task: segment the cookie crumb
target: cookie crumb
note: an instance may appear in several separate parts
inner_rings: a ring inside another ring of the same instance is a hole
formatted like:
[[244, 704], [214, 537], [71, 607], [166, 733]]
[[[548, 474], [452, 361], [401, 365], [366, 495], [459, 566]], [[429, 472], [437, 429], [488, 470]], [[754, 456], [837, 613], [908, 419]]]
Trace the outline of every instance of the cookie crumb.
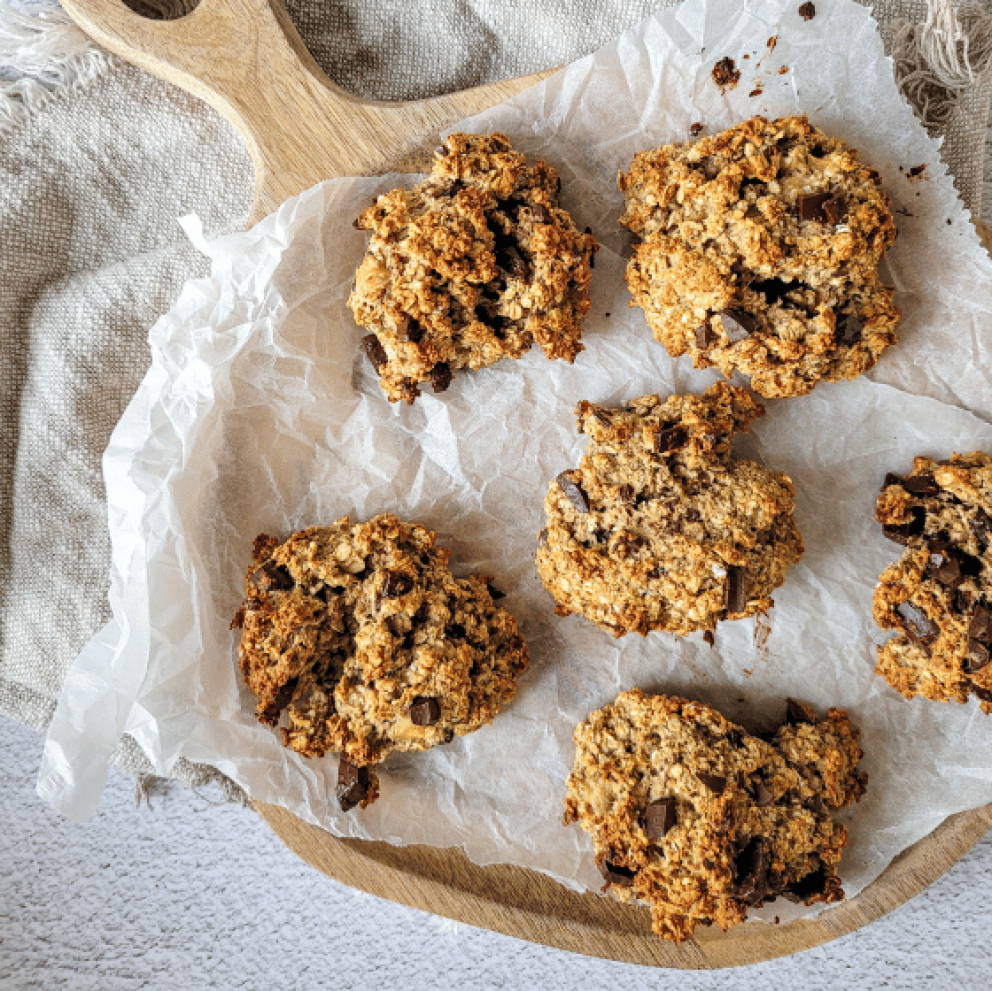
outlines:
[[711, 73], [712, 79], [723, 93], [736, 87], [740, 79], [740, 72], [736, 67], [734, 60], [729, 57], [725, 57], [716, 63]]

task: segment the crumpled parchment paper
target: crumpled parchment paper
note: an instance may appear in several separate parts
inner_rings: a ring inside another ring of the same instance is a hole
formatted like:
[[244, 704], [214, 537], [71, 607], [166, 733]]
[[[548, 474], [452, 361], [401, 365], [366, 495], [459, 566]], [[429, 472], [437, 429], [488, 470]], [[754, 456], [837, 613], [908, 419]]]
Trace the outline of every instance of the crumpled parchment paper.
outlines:
[[[413, 407], [389, 405], [359, 348], [361, 334], [345, 304], [365, 238], [350, 223], [373, 196], [413, 177], [354, 178], [327, 182], [289, 201], [252, 231], [205, 244], [194, 220], [187, 227], [213, 261], [211, 277], [193, 282], [151, 331], [152, 367], [112, 437], [105, 464], [113, 544], [112, 619], [73, 664], [47, 740], [38, 788], [45, 800], [75, 818], [93, 813], [119, 733], [130, 732], [162, 774], [181, 756], [219, 768], [261, 801], [278, 803], [340, 835], [461, 847], [478, 863], [509, 862], [541, 870], [576, 889], [601, 887], [586, 835], [560, 823], [575, 722], [632, 685], [700, 698], [750, 727], [782, 713], [785, 696], [847, 709], [863, 734], [868, 796], [843, 814], [852, 836], [841, 868], [847, 894], [854, 895], [902, 851], [952, 813], [992, 801], [992, 722], [977, 707], [904, 700], [874, 674], [875, 645], [883, 639], [870, 614], [879, 571], [900, 555], [872, 520], [874, 501], [885, 471], [907, 472], [915, 455], [992, 449], [992, 270], [937, 152], [897, 91], [870, 12], [850, 0], [817, 0], [815, 19], [801, 19], [798, 0], [688, 0], [462, 128], [505, 130], [524, 151], [543, 155], [563, 171], [563, 204], [600, 239], [583, 352], [573, 365], [548, 361], [537, 351], [478, 372], [457, 374], [446, 394], [424, 394]], [[611, 405], [650, 392], [700, 391], [717, 377], [668, 357], [629, 300], [622, 278], [630, 241], [616, 224], [623, 205], [614, 180], [637, 150], [686, 138], [697, 120], [711, 133], [757, 113], [770, 117], [799, 112], [854, 145], [884, 179], [901, 229], [883, 274], [898, 288], [902, 338], [866, 379], [819, 387], [808, 397], [773, 402], [737, 450], [793, 477], [806, 553], [777, 594], [769, 619], [720, 624], [713, 649], [700, 636], [611, 637], [579, 617], [558, 618], [535, 574], [533, 556], [547, 485], [582, 455], [572, 411], [581, 398]], [[382, 767], [382, 797], [367, 810], [341, 814], [334, 798], [337, 760], [299, 758], [253, 718], [254, 702], [236, 672], [237, 632], [230, 632], [253, 536], [388, 511], [435, 528], [456, 572], [493, 574], [530, 647], [531, 663], [513, 704], [489, 727], [431, 752], [392, 758]], [[742, 81], [723, 94], [712, 81], [711, 67], [724, 56], [735, 59]]]

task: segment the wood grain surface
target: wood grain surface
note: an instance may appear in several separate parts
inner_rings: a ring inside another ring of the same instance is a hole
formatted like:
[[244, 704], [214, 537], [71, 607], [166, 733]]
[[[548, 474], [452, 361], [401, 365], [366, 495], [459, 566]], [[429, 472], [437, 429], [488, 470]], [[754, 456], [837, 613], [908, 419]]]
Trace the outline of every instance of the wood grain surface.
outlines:
[[[426, 159], [442, 128], [507, 99], [549, 72], [417, 102], [388, 104], [358, 99], [338, 88], [321, 73], [277, 0], [205, 0], [184, 16], [161, 20], [162, 6], [134, 5], [157, 18], [140, 15], [117, 0], [61, 0], [69, 15], [96, 41], [127, 60], [201, 98], [221, 113], [243, 136], [255, 162], [256, 186], [252, 222], [274, 210], [282, 201], [327, 178], [415, 168]], [[641, 964], [679, 968], [719, 968], [758, 962], [812, 947], [863, 926], [916, 895], [951, 866], [992, 826], [992, 805], [957, 815], [896, 859], [863, 893], [815, 917], [777, 926], [753, 921], [724, 933], [707, 929], [678, 947], [653, 936], [647, 908], [625, 905], [594, 893], [580, 895], [535, 872], [508, 865], [481, 867], [470, 862], [460, 851], [338, 839], [275, 805], [255, 804], [258, 813], [293, 852], [315, 868], [351, 886], [387, 899], [477, 926], [578, 953]], [[981, 232], [987, 247], [992, 244], [987, 228]]]

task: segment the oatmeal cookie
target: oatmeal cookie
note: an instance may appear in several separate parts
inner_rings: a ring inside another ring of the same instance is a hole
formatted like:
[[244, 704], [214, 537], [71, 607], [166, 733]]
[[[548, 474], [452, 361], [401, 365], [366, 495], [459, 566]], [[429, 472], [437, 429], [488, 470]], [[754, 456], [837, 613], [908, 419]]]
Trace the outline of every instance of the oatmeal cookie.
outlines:
[[917, 456], [908, 476], [887, 475], [876, 505], [876, 517], [887, 537], [905, 547], [901, 559], [882, 573], [874, 595], [874, 618], [883, 629], [895, 629], [898, 634], [879, 647], [877, 672], [907, 699], [919, 694], [929, 700], [966, 702], [971, 694], [979, 699], [984, 713], [992, 714], [992, 556], [989, 551], [992, 534], [992, 458], [980, 452], [954, 455], [943, 462]]
[[769, 398], [809, 393], [818, 382], [854, 378], [873, 367], [883, 350], [894, 342], [898, 313], [892, 302], [892, 290], [882, 285], [876, 268], [897, 233], [878, 173], [861, 163], [854, 149], [811, 126], [803, 115], [770, 121], [758, 116], [711, 137], [640, 153], [618, 181], [627, 203], [621, 222], [642, 239], [628, 265], [626, 279], [635, 305], [642, 307], [654, 335], [674, 357], [689, 354], [697, 368], [715, 366], [728, 376], [736, 370], [750, 376], [752, 389]]
[[789, 699], [785, 722], [772, 734], [752, 736], [705, 704], [633, 689], [591, 715], [575, 730], [576, 755], [567, 790], [565, 824], [575, 821], [593, 837], [597, 863], [609, 889], [623, 901], [640, 900], [650, 904], [654, 931], [663, 938], [681, 942], [691, 936], [696, 925], [716, 923], [725, 929], [744, 920], [748, 910], [780, 896], [806, 904], [837, 901], [844, 897], [837, 869], [848, 831], [829, 814], [861, 798], [867, 778], [855, 769], [860, 756], [859, 733], [842, 710], [832, 709], [821, 719], [807, 705]]
[[342, 754], [338, 791], [343, 807], [371, 802], [377, 785], [369, 769], [395, 751], [418, 751], [442, 744], [491, 722], [499, 709], [510, 701], [529, 657], [513, 616], [495, 602], [501, 594], [483, 577], [454, 578], [448, 569], [449, 551], [435, 546], [435, 534], [419, 524], [404, 523], [392, 515], [381, 515], [359, 525], [347, 519], [299, 531], [284, 542], [263, 534], [255, 540], [252, 564], [246, 578], [246, 598], [231, 626], [241, 628], [240, 667], [249, 689], [258, 697], [257, 719], [270, 726], [282, 725], [283, 743], [307, 757], [319, 757], [330, 751]]
[[380, 197], [356, 219], [356, 227], [372, 231], [366, 255], [359, 266], [349, 304], [358, 323], [370, 331], [362, 345], [390, 401], [414, 401], [427, 381], [437, 393], [447, 388], [455, 369], [485, 367], [505, 357], [519, 358], [536, 342], [548, 357], [572, 361], [581, 350], [581, 322], [589, 307], [590, 264], [597, 245], [590, 233], [580, 233], [558, 202], [559, 179], [555, 170], [539, 159], [529, 166], [503, 134], [478, 135], [450, 134], [427, 179], [410, 190], [396, 189]]
[[547, 522], [538, 539], [537, 569], [543, 583], [557, 603], [557, 614], [579, 613], [615, 636], [661, 630], [682, 634], [713, 629], [718, 620], [743, 618], [767, 611], [773, 605], [769, 594], [784, 581], [786, 569], [801, 558], [804, 546], [793, 516], [794, 489], [789, 476], [731, 456], [731, 437], [765, 412], [747, 391], [718, 382], [702, 395], [643, 396], [616, 410], [581, 401], [577, 408], [579, 430], [589, 435], [589, 446], [577, 469], [561, 473], [549, 489], [544, 505]]

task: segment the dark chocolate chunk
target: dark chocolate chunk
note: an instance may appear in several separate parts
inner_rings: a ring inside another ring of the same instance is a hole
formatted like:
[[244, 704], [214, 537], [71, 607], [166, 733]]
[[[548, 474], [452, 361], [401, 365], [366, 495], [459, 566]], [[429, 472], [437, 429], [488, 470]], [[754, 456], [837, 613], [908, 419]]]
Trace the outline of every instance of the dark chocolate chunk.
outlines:
[[904, 524], [883, 524], [883, 535], [887, 538], [904, 546], [908, 544], [911, 539], [922, 535], [924, 531], [926, 515], [924, 510], [920, 507], [913, 507], [910, 512], [911, 522]]
[[727, 779], [724, 777], [704, 772], [698, 772], [697, 776], [701, 783], [712, 792], [718, 796], [722, 794], [727, 785]]
[[410, 591], [414, 585], [413, 579], [406, 575], [395, 573], [388, 573], [382, 585], [380, 593], [380, 597], [386, 599], [391, 599], [399, 597]]
[[370, 783], [368, 767], [358, 766], [352, 763], [342, 756], [339, 763], [336, 795], [342, 811], [347, 812], [367, 798]]
[[969, 685], [971, 693], [975, 695], [980, 700], [987, 703], [992, 703], [992, 691], [973, 683]]
[[824, 223], [829, 221], [823, 205], [832, 198], [832, 193], [826, 192], [824, 193], [800, 194], [796, 201], [796, 216], [799, 221], [815, 221]]
[[293, 588], [295, 583], [289, 571], [283, 566], [270, 560], [265, 563], [251, 575], [250, 580], [254, 586], [262, 592], [279, 591], [285, 591]]
[[816, 16], [815, 5], [807, 0], [798, 9], [799, 15], [805, 20], [809, 20]]
[[562, 491], [577, 510], [584, 514], [590, 512], [590, 506], [587, 495], [575, 480], [571, 471], [564, 471], [557, 476], [556, 481]]
[[783, 894], [792, 901], [810, 902], [816, 900], [825, 894], [828, 886], [828, 878], [822, 864], [817, 868], [797, 881], [793, 882]]
[[943, 585], [950, 588], [956, 588], [964, 579], [960, 557], [952, 548], [945, 548], [931, 547], [927, 567], [927, 574]]
[[423, 326], [405, 314], [397, 324], [396, 331], [398, 340], [416, 343], [420, 341], [423, 337], [425, 332]]
[[528, 279], [529, 267], [518, 243], [505, 235], [501, 235], [497, 239], [495, 247], [495, 259], [498, 267], [509, 275], [521, 279]]
[[842, 220], [846, 213], [846, 206], [842, 200], [835, 196], [822, 203], [822, 208], [827, 221], [832, 225], [836, 225]]
[[926, 651], [939, 638], [939, 628], [931, 622], [924, 610], [910, 601], [906, 601], [896, 606], [896, 611], [902, 621], [901, 627], [910, 638]]
[[970, 528], [977, 539], [987, 543], [992, 533], [992, 518], [983, 510], [979, 508], [975, 508], [972, 515], [968, 520]]
[[754, 838], [744, 847], [735, 860], [735, 869], [737, 876], [737, 896], [746, 903], [753, 906], [760, 904], [768, 893], [767, 880], [770, 858], [765, 840]]
[[675, 426], [662, 429], [655, 435], [655, 453], [662, 454], [681, 449], [688, 442], [688, 433], [682, 426]]
[[964, 660], [963, 669], [966, 673], [974, 673], [987, 666], [991, 658], [988, 647], [978, 641], [973, 639], [969, 639], [968, 644], [968, 652]]
[[718, 339], [712, 331], [708, 323], [699, 326], [695, 331], [695, 338], [697, 349], [705, 350]]
[[902, 485], [903, 477], [891, 472], [885, 474], [882, 488], [884, 489], [892, 485]]
[[974, 612], [969, 628], [968, 637], [983, 643], [992, 644], [992, 612], [985, 605], [979, 605]]
[[663, 838], [676, 823], [676, 800], [673, 796], [651, 802], [646, 808], [643, 818], [643, 827], [648, 840], [653, 841]]
[[764, 280], [751, 282], [750, 289], [763, 295], [766, 301], [769, 306], [783, 299], [786, 293], [795, 287], [778, 278], [773, 278]]
[[378, 374], [382, 367], [388, 363], [388, 355], [385, 349], [375, 334], [368, 334], [363, 337], [361, 343], [366, 355]]
[[763, 808], [772, 804], [774, 800], [773, 794], [763, 781], [759, 781], [756, 786], [755, 791], [755, 804], [759, 807]]
[[840, 315], [835, 324], [835, 338], [838, 344], [849, 348], [861, 340], [864, 324], [856, 315], [849, 312]]
[[440, 393], [445, 391], [450, 385], [452, 376], [449, 364], [446, 362], [438, 362], [431, 368], [430, 377], [434, 393]]
[[940, 490], [932, 474], [926, 473], [921, 475], [911, 475], [904, 478], [902, 484], [905, 489], [912, 494], [921, 496], [934, 495], [938, 494]]
[[744, 568], [736, 565], [727, 565], [725, 588], [724, 607], [728, 613], [739, 613], [744, 611], [747, 604], [750, 585], [747, 574]]
[[409, 711], [410, 720], [417, 726], [432, 726], [440, 719], [440, 706], [436, 699], [427, 697], [416, 697]]
[[757, 323], [754, 317], [744, 310], [734, 307], [728, 307], [718, 312], [721, 322], [729, 343], [734, 344], [744, 340], [751, 336], [756, 328]]
[[600, 871], [607, 882], [622, 887], [631, 887], [637, 872], [622, 865], [614, 864], [608, 860], [604, 860], [600, 867]]
[[814, 710], [809, 706], [793, 698], [787, 698], [786, 703], [786, 715], [785, 722], [789, 725], [797, 725], [805, 723], [814, 724], [818, 721]]

